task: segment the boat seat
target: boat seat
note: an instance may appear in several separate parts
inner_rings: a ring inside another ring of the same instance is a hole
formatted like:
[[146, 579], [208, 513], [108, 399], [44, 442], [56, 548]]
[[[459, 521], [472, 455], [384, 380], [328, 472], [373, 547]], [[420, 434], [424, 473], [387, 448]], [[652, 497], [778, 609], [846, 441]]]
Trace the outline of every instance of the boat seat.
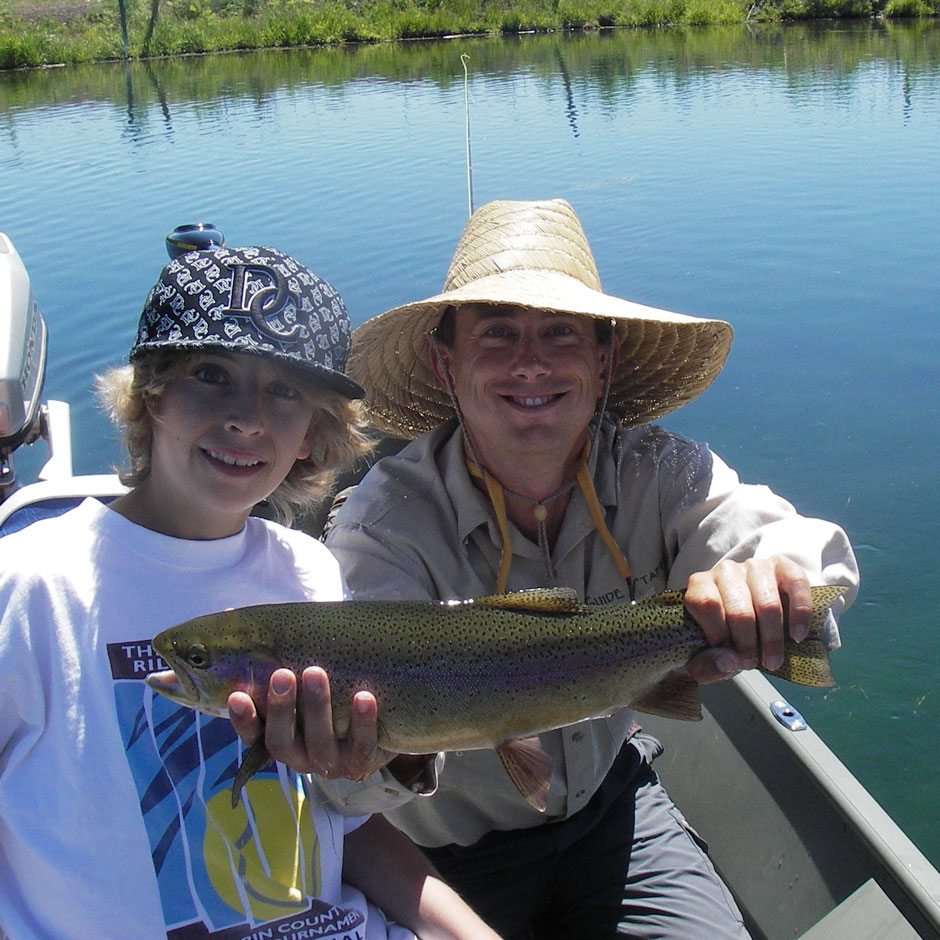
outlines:
[[0, 538], [27, 527], [35, 522], [60, 515], [76, 506], [84, 500], [84, 496], [72, 496], [46, 499], [41, 502], [26, 505], [12, 512], [0, 525]]
[[894, 940], [918, 940], [919, 935], [873, 878], [869, 879], [805, 933], [801, 935], [800, 940]]

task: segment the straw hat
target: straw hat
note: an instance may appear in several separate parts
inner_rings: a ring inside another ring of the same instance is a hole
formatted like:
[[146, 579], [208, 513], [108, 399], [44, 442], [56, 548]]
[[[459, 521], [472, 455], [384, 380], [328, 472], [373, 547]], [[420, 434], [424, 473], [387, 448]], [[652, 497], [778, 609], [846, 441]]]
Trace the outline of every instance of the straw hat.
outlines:
[[691, 317], [637, 304], [603, 293], [593, 256], [577, 216], [567, 201], [494, 201], [474, 212], [463, 232], [440, 293], [425, 300], [399, 306], [372, 319], [354, 331], [347, 374], [365, 388], [371, 424], [381, 431], [411, 439], [454, 415], [453, 405], [431, 369], [428, 335], [448, 307], [464, 304], [504, 304], [614, 320], [621, 346], [619, 366], [612, 378], [608, 406], [630, 427], [659, 418], [698, 396], [710, 385], [724, 364], [732, 339], [732, 327], [723, 321]]

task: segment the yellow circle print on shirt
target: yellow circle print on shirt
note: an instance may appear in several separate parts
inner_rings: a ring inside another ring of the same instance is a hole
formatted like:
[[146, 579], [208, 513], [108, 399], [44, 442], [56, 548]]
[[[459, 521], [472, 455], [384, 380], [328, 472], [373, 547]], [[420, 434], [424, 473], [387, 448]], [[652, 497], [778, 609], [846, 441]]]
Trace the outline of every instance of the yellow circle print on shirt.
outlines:
[[[235, 910], [258, 922], [308, 908], [310, 898], [319, 896], [321, 885], [318, 838], [307, 800], [302, 792], [287, 795], [277, 779], [254, 778], [247, 783], [238, 806], [233, 809], [228, 789], [215, 795], [207, 806], [207, 823], [204, 847], [206, 868], [213, 886], [220, 897]], [[254, 826], [255, 819], [264, 820], [263, 826]], [[250, 816], [246, 809], [246, 801], [251, 807]]]

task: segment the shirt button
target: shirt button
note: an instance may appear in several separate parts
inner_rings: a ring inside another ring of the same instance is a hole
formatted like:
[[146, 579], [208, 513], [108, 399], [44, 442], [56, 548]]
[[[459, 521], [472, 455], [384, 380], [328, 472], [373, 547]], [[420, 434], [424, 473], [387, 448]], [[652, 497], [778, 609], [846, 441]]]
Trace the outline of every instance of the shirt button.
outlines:
[[585, 793], [585, 789], [580, 789], [575, 793], [575, 797], [576, 799], [580, 799], [584, 797]]
[[571, 737], [573, 742], [579, 742], [583, 740], [584, 736], [583, 732], [579, 731], [573, 732]]

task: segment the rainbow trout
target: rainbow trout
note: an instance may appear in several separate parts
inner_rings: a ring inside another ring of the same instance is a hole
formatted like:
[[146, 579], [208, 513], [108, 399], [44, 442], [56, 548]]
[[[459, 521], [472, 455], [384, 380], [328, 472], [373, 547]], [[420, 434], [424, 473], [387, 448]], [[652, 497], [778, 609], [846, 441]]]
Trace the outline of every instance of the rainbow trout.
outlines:
[[[378, 746], [392, 752], [419, 754], [493, 747], [521, 793], [535, 808], [545, 811], [552, 760], [538, 746], [537, 734], [629, 707], [670, 717], [695, 720], [702, 718], [698, 687], [681, 667], [707, 645], [702, 630], [685, 611], [681, 592], [666, 593], [635, 602], [595, 607], [581, 605], [570, 589], [535, 589], [459, 602], [347, 601], [273, 604], [235, 609], [200, 617], [164, 631], [153, 640], [154, 649], [172, 669], [147, 676], [148, 686], [178, 702], [213, 715], [226, 715], [227, 696], [234, 690], [247, 691], [262, 708], [272, 670], [286, 666], [299, 674], [308, 664], [324, 667], [331, 681], [334, 726], [341, 737], [348, 730], [351, 698], [357, 690], [370, 690], [379, 702]], [[812, 588], [814, 608], [810, 634], [800, 645], [788, 640], [783, 665], [773, 674], [801, 685], [826, 687], [834, 684], [826, 650], [818, 635], [829, 607], [847, 590], [842, 585]], [[241, 764], [233, 786], [233, 806], [249, 777], [270, 761], [262, 736]]]

